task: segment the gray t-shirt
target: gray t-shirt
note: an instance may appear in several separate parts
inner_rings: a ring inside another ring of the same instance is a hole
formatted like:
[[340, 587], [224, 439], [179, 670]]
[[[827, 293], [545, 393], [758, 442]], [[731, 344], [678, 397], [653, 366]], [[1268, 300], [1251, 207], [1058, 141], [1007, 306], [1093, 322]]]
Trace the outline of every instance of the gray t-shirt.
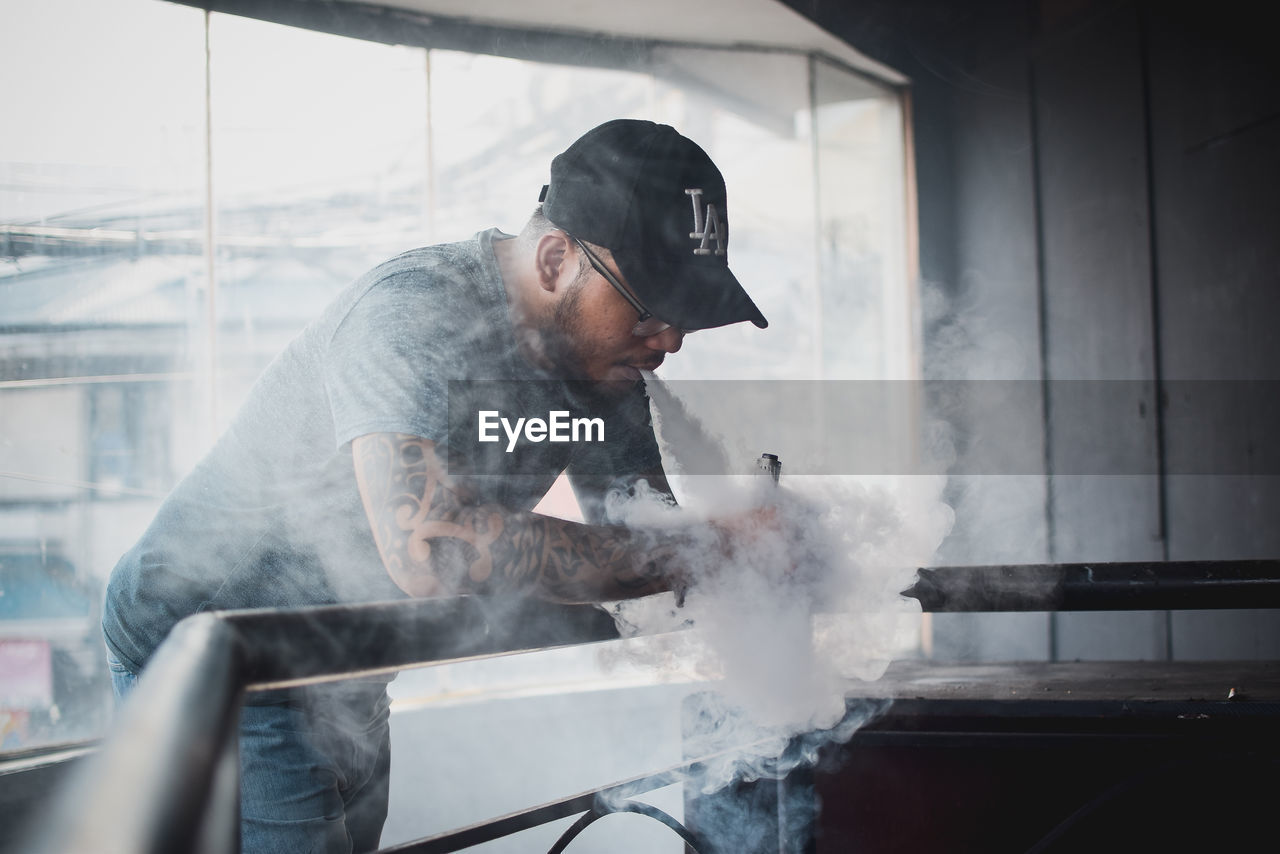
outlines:
[[[111, 652], [137, 673], [177, 621], [198, 611], [388, 600], [404, 597], [385, 571], [372, 537], [354, 478], [350, 441], [377, 431], [419, 435], [447, 447], [450, 440], [449, 406], [464, 397], [458, 390], [519, 390], [517, 406], [528, 412], [583, 405], [571, 390], [539, 373], [514, 351], [514, 337], [492, 242], [507, 237], [491, 229], [467, 241], [412, 250], [377, 267], [348, 288], [276, 358], [259, 379], [225, 435], [166, 500], [140, 542], [117, 564], [108, 586], [102, 626]], [[531, 510], [563, 469], [626, 474], [657, 470], [661, 463], [641, 389], [618, 405], [590, 413], [605, 417], [605, 442], [592, 445], [539, 443], [507, 455], [501, 445], [485, 446], [484, 474], [470, 478], [481, 502]]]

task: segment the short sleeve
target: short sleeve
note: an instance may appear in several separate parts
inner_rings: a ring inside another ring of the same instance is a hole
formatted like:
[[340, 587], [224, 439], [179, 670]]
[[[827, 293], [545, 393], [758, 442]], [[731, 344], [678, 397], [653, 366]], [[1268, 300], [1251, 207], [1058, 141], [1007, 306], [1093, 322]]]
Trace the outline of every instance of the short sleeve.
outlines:
[[460, 360], [440, 300], [441, 289], [419, 271], [401, 271], [375, 282], [354, 304], [331, 337], [323, 359], [324, 382], [334, 422], [336, 444], [340, 447], [360, 436], [380, 432], [406, 433], [440, 441], [447, 435], [447, 387], [451, 366]]

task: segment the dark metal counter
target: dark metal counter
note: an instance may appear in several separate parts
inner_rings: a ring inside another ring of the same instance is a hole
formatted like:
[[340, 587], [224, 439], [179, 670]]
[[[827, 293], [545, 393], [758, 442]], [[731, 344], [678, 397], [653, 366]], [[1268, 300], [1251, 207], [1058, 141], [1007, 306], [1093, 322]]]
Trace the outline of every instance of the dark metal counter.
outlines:
[[[1280, 665], [1274, 662], [1090, 662], [959, 664], [906, 661], [894, 663], [880, 681], [853, 685], [847, 700], [851, 716], [862, 716], [868, 707], [883, 709], [845, 744], [827, 745], [816, 768], [794, 772], [782, 780], [743, 784], [709, 798], [690, 798], [685, 817], [692, 829], [715, 838], [717, 817], [737, 808], [768, 826], [745, 841], [735, 840], [734, 854], [826, 853], [1069, 854], [1216, 851], [1275, 835], [1273, 799], [1280, 786]], [[797, 833], [794, 816], [817, 816]]]

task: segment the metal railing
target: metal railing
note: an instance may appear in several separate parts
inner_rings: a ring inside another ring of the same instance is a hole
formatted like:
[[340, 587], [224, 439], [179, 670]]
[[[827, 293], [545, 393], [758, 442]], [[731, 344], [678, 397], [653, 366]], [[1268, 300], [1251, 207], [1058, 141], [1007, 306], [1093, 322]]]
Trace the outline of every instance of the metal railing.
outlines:
[[[183, 620], [157, 651], [99, 754], [91, 758], [47, 814], [39, 817], [29, 851], [47, 854], [89, 851], [126, 854], [179, 851], [222, 854], [239, 850], [238, 709], [245, 693], [390, 672], [411, 667], [617, 639], [613, 619], [593, 606], [563, 606], [534, 601], [465, 597], [283, 610], [270, 609], [205, 613]], [[903, 594], [919, 600], [923, 611], [1123, 610], [1181, 608], [1280, 608], [1280, 560], [953, 567], [920, 570], [917, 582]], [[709, 757], [384, 850], [430, 854], [456, 851], [586, 811], [582, 822], [625, 808], [624, 799], [677, 782]]]
[[1280, 608], [1280, 560], [1223, 560], [1217, 561], [1079, 563], [942, 567], [919, 570], [917, 582], [902, 595], [919, 600], [924, 612], [1024, 612]]
[[271, 609], [204, 613], [182, 620], [158, 650], [123, 708], [110, 736], [35, 827], [28, 851], [139, 854], [143, 852], [191, 852], [226, 854], [239, 848], [238, 708], [244, 693], [394, 671], [410, 667], [618, 638], [612, 618], [597, 608], [475, 597], [423, 600], [282, 610]]

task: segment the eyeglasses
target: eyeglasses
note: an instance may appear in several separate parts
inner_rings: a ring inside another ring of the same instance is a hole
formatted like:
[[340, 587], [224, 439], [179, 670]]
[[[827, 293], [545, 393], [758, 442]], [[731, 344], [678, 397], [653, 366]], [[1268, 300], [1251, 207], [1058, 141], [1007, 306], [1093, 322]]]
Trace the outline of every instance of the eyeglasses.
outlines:
[[612, 285], [639, 314], [639, 319], [630, 333], [637, 337], [650, 337], [665, 331], [673, 325], [657, 318], [607, 269], [601, 260], [588, 248], [586, 244], [575, 236], [569, 234], [569, 236], [585, 255], [593, 268]]

